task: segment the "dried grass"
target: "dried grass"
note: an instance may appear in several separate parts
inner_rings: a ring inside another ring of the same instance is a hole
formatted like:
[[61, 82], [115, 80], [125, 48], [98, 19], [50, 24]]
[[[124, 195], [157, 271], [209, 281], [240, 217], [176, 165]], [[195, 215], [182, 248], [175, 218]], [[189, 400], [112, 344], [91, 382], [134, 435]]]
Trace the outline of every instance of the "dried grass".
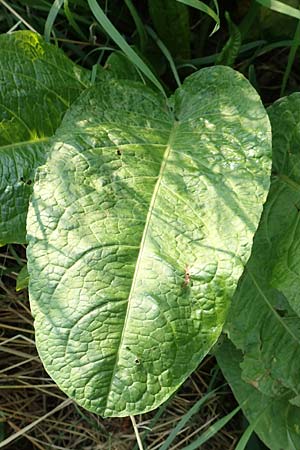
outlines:
[[[132, 450], [136, 445], [136, 439], [130, 418], [103, 419], [81, 408], [65, 396], [45, 372], [36, 351], [34, 340], [33, 322], [30, 311], [27, 292], [15, 293], [16, 276], [21, 263], [25, 261], [25, 250], [23, 246], [8, 247], [0, 251], [0, 300], [1, 304], [0, 325], [0, 447], [9, 450], [30, 450], [34, 449], [45, 450]], [[202, 395], [207, 392], [213, 371], [218, 370], [215, 361], [212, 357], [207, 357], [196, 371], [186, 382], [169, 403], [163, 414], [148, 435], [144, 445], [149, 450], [158, 450], [170, 432], [182, 417]], [[222, 390], [207, 403], [184, 427], [170, 448], [174, 450], [180, 450], [213, 422], [230, 411], [236, 406], [229, 389], [226, 385]], [[238, 439], [239, 417], [202, 447], [203, 450], [233, 450]], [[149, 429], [150, 422], [156, 411], [135, 417], [140, 435]], [[222, 385], [224, 381], [219, 372], [216, 378], [216, 385]]]

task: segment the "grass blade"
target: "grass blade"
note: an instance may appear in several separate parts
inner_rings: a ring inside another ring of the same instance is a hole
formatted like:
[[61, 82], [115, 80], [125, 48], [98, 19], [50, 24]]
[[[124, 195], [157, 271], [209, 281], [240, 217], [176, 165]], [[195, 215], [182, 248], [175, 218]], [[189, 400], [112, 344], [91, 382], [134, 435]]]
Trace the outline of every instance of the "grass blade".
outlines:
[[[211, 35], [215, 32], [220, 28], [220, 19], [218, 14], [218, 10], [217, 8], [217, 13], [207, 5], [201, 1], [199, 0], [177, 0], [178, 2], [183, 3], [188, 6], [194, 7], [202, 12], [203, 12], [210, 16], [216, 23], [216, 25], [211, 34]], [[216, 1], [214, 0], [214, 5], [218, 5]]]
[[291, 17], [296, 17], [294, 18], [300, 19], [300, 11], [293, 7], [283, 3], [283, 2], [276, 0], [255, 0], [263, 6], [274, 11], [287, 15]]
[[298, 22], [297, 26], [293, 40], [292, 45], [289, 52], [288, 61], [283, 78], [282, 84], [281, 87], [280, 96], [283, 96], [286, 89], [287, 82], [296, 56], [297, 51], [300, 45], [300, 22]]
[[255, 89], [259, 92], [259, 87], [257, 81], [256, 73], [255, 69], [255, 65], [254, 64], [250, 64], [248, 68], [248, 79], [249, 81]]
[[[151, 420], [148, 427], [143, 433], [141, 438], [142, 442], [142, 444], [144, 444], [147, 437], [152, 431], [154, 427], [161, 417], [165, 412], [170, 403], [173, 399], [175, 395], [174, 393], [167, 401], [160, 406], [154, 416]], [[138, 450], [138, 444], [136, 444], [133, 449], [134, 450]]]
[[142, 53], [144, 53], [146, 47], [147, 37], [143, 23], [141, 20], [135, 7], [131, 0], [124, 0], [126, 5], [130, 12], [133, 20], [135, 24], [137, 32], [138, 32], [140, 43], [140, 48]]
[[3, 0], [0, 0], [0, 4], [1, 4], [10, 11], [10, 13], [18, 19], [30, 30], [36, 33], [39, 33], [20, 15], [19, 13]]
[[239, 25], [240, 32], [243, 40], [243, 38], [247, 37], [247, 36], [253, 25], [253, 24], [257, 17], [258, 13], [260, 9], [260, 5], [255, 1], [257, 0], [251, 0], [251, 3], [248, 11], [245, 17], [244, 17]]
[[[177, 68], [180, 68], [186, 65], [194, 65], [196, 69], [200, 66], [215, 63], [217, 58], [221, 53], [217, 53], [199, 58], [195, 58], [188, 60], [177, 60]], [[240, 49], [239, 56], [240, 56], [254, 49], [259, 49], [266, 48], [262, 46], [267, 42], [264, 40], [258, 40], [260, 41], [255, 41], [247, 44], [243, 44]], [[283, 41], [275, 48], [280, 47], [289, 46], [291, 43], [291, 41]], [[271, 49], [267, 48], [267, 51], [272, 51], [273, 47]]]
[[172, 72], [175, 79], [178, 87], [182, 86], [181, 85], [181, 82], [172, 56], [168, 49], [165, 45], [159, 38], [152, 28], [148, 26], [146, 26], [147, 31], [156, 43], [168, 61]]
[[191, 42], [190, 17], [190, 8], [184, 4], [173, 0], [148, 0], [148, 9], [150, 18], [152, 22], [152, 27], [174, 58], [191, 58]]
[[283, 40], [281, 41], [276, 42], [269, 44], [267, 44], [259, 49], [258, 50], [256, 56], [257, 57], [261, 56], [269, 52], [274, 50], [274, 49], [286, 47], [291, 47], [293, 43], [293, 41], [291, 40]]
[[139, 56], [129, 45], [114, 26], [107, 17], [101, 8], [98, 4], [96, 0], [88, 0], [88, 3], [92, 12], [100, 24], [113, 41], [117, 44], [126, 55], [129, 60], [135, 65], [136, 65], [141, 72], [162, 92], [165, 97], [166, 95], [164, 89], [162, 85], [149, 68]]
[[218, 1], [217, 0], [213, 0], [213, 2], [215, 6], [217, 15], [219, 16], [219, 8]]
[[64, 0], [64, 9], [65, 15], [70, 25], [78, 35], [83, 41], [87, 41], [87, 39], [84, 34], [83, 34], [74, 17], [69, 7], [69, 0]]
[[192, 443], [182, 449], [183, 450], [195, 450], [199, 449], [201, 445], [202, 445], [206, 442], [212, 437], [230, 421], [236, 414], [241, 408], [241, 406], [238, 406], [238, 407], [224, 417], [220, 419], [215, 423], [208, 428], [205, 432]]
[[130, 416], [131, 421], [132, 423], [136, 438], [139, 450], [144, 450], [144, 449], [139, 433], [138, 428], [136, 423], [135, 418], [134, 416]]
[[248, 425], [248, 426], [239, 440], [239, 441], [235, 449], [236, 450], [245, 450], [246, 446], [247, 446], [248, 442], [252, 435], [254, 431], [254, 429], [257, 423], [257, 421], [252, 422], [254, 423]]
[[52, 30], [54, 22], [64, 2], [64, 0], [55, 0], [51, 7], [45, 24], [44, 35], [46, 42], [50, 42], [50, 37]]
[[[210, 392], [203, 397], [194, 404], [190, 409], [182, 418], [171, 432], [166, 440], [160, 448], [159, 450], [168, 450], [171, 444], [177, 436], [179, 432], [191, 418], [192, 416], [196, 414], [205, 403], [215, 395], [216, 391], [216, 390]], [[197, 448], [199, 447], [194, 447]]]

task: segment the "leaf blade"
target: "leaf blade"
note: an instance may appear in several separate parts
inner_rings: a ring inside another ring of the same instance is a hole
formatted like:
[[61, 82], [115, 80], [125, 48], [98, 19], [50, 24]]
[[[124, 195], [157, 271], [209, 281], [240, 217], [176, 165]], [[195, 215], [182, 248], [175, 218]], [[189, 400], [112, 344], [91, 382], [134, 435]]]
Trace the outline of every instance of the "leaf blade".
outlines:
[[272, 10], [295, 18], [300, 19], [300, 11], [295, 8], [280, 1], [276, 0], [255, 0], [263, 6]]
[[226, 340], [218, 350], [216, 356], [219, 364], [225, 377], [230, 385], [236, 398], [242, 406], [243, 411], [250, 422], [249, 429], [253, 426], [255, 431], [263, 442], [269, 447], [275, 450], [280, 450], [283, 448], [289, 450], [294, 450], [299, 447], [300, 436], [298, 424], [300, 415], [300, 409], [290, 404], [288, 395], [284, 395], [272, 398], [264, 394], [252, 385], [245, 382], [242, 378], [240, 365], [242, 361], [242, 355], [241, 351], [237, 350], [229, 340]]
[[[298, 447], [300, 434], [292, 416], [299, 416], [299, 355], [300, 343], [299, 316], [299, 241], [300, 237], [298, 204], [300, 172], [299, 157], [299, 138], [298, 125], [300, 121], [299, 111], [300, 97], [298, 92], [280, 100], [270, 107], [268, 111], [272, 126], [273, 140], [273, 164], [271, 188], [265, 205], [260, 224], [254, 239], [252, 253], [232, 303], [226, 325], [226, 330], [235, 347], [241, 350], [237, 369], [240, 379], [233, 377], [233, 390], [236, 384], [237, 398], [243, 397], [242, 388], [246, 390], [247, 383], [255, 388], [257, 403], [269, 404], [254, 429], [271, 448], [287, 448], [292, 449]], [[250, 408], [246, 414], [252, 424], [256, 417], [255, 412]], [[280, 412], [275, 425], [274, 412], [277, 408]], [[225, 375], [229, 361], [224, 360]], [[281, 430], [282, 442], [277, 429]], [[289, 430], [293, 437], [287, 436]]]
[[[244, 78], [229, 68], [219, 66], [202, 71], [187, 79], [174, 96], [174, 112], [166, 103], [164, 97], [143, 85], [129, 81], [112, 81], [92, 88], [73, 105], [56, 135], [56, 141], [46, 165], [39, 170], [28, 221], [30, 290], [31, 305], [35, 317], [37, 346], [46, 367], [59, 385], [85, 407], [105, 416], [122, 416], [152, 409], [170, 396], [179, 386], [216, 341], [221, 331], [230, 297], [250, 251], [252, 235], [255, 230], [269, 182], [270, 152], [270, 128], [265, 112], [255, 92]], [[216, 81], [222, 85], [219, 94], [215, 95]], [[240, 237], [240, 248], [236, 243], [236, 232]], [[247, 96], [247, 105], [239, 99]], [[207, 147], [206, 153], [200, 151], [202, 145]], [[223, 211], [223, 221], [219, 217], [219, 211]], [[231, 94], [235, 85], [235, 99]], [[247, 168], [242, 167], [247, 157]]]
[[[1, 84], [6, 88], [1, 90], [0, 97], [1, 102], [0, 113], [1, 122], [0, 151], [1, 170], [0, 183], [0, 246], [9, 243], [24, 243], [26, 231], [25, 226], [29, 197], [31, 193], [36, 168], [44, 162], [51, 137], [60, 123], [64, 113], [71, 103], [88, 84], [88, 76], [86, 71], [77, 67], [58, 49], [45, 43], [38, 34], [27, 31], [21, 31], [8, 35], [0, 35], [0, 41], [3, 55], [0, 59], [1, 75]], [[33, 104], [40, 103], [39, 107], [33, 108]]]

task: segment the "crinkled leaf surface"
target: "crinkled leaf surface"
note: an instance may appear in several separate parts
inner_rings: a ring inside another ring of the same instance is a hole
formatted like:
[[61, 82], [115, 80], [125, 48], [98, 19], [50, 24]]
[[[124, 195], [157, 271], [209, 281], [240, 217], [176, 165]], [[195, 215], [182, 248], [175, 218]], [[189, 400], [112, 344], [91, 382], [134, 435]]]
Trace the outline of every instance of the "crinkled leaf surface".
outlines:
[[0, 246], [10, 242], [20, 243], [25, 242], [26, 230], [25, 228], [29, 197], [32, 191], [32, 185], [36, 168], [45, 161], [45, 155], [49, 147], [50, 138], [54, 133], [60, 123], [65, 112], [74, 100], [88, 84], [88, 73], [71, 62], [60, 50], [53, 46], [45, 43], [39, 35], [28, 31], [20, 31], [15, 33], [0, 35], [0, 191]]
[[230, 338], [236, 346], [243, 351], [242, 378], [265, 394], [274, 397], [284, 394], [289, 395], [293, 394], [293, 402], [300, 406], [300, 320], [299, 316], [300, 306], [299, 276], [300, 272], [300, 196], [300, 95], [297, 93], [281, 100], [273, 105], [269, 110], [273, 136], [273, 171], [271, 187], [259, 228], [255, 236], [252, 254], [238, 288], [228, 315], [228, 322], [226, 326]]
[[170, 106], [161, 95], [142, 85], [131, 81], [111, 81], [88, 90], [73, 104], [57, 133], [49, 160], [38, 172], [28, 218], [28, 249], [31, 305], [35, 320], [37, 347], [47, 370], [60, 387], [83, 406], [104, 416], [119, 416], [140, 413], [154, 408], [171, 395], [194, 369], [216, 341], [221, 331], [231, 297], [250, 253], [253, 235], [256, 229], [269, 185], [270, 153], [270, 128], [266, 113], [255, 91], [241, 75], [229, 68], [219, 66], [200, 71], [187, 79], [174, 96]]
[[291, 394], [286, 393], [275, 398], [263, 394], [253, 386], [243, 381], [241, 375], [240, 364], [243, 358], [241, 351], [237, 350], [228, 339], [221, 345], [216, 354], [218, 363], [220, 366], [224, 375], [231, 387], [236, 398], [241, 405], [246, 416], [250, 422], [255, 424], [255, 431], [263, 442], [272, 450], [296, 450], [300, 448], [300, 408], [290, 404]]

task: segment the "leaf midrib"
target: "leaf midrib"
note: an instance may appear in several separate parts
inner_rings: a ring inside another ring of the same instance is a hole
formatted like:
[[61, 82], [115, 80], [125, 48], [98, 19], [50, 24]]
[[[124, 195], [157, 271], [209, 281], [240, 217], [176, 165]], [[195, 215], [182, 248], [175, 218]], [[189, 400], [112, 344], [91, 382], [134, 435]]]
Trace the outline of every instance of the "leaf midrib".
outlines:
[[296, 191], [299, 191], [300, 189], [300, 184], [293, 180], [289, 175], [281, 174], [277, 177], [281, 180], [288, 186], [292, 189]]
[[246, 269], [258, 293], [270, 310], [275, 317], [276, 319], [292, 338], [297, 344], [300, 344], [300, 341], [298, 337], [293, 332], [285, 323], [283, 319], [278, 315], [262, 289], [259, 284], [254, 275], [251, 271]]
[[111, 378], [109, 387], [107, 393], [106, 408], [107, 408], [109, 396], [115, 376], [118, 365], [122, 344], [127, 327], [128, 320], [132, 298], [136, 286], [136, 282], [138, 277], [140, 264], [143, 256], [144, 249], [145, 243], [148, 233], [149, 228], [151, 221], [152, 215], [159, 190], [172, 148], [172, 144], [176, 133], [177, 127], [179, 123], [178, 121], [174, 121], [173, 127], [171, 129], [168, 142], [167, 142], [160, 169], [149, 206], [149, 208], [145, 223], [143, 234], [141, 239], [140, 248], [137, 260], [130, 290], [128, 297], [127, 307], [123, 326], [122, 331], [119, 342], [114, 366]]
[[51, 137], [46, 136], [46, 137], [34, 139], [34, 140], [23, 141], [12, 143], [13, 144], [0, 145], [0, 154], [2, 150], [3, 151], [10, 149], [19, 149], [20, 146], [33, 145], [40, 144], [40, 143], [49, 141]]

